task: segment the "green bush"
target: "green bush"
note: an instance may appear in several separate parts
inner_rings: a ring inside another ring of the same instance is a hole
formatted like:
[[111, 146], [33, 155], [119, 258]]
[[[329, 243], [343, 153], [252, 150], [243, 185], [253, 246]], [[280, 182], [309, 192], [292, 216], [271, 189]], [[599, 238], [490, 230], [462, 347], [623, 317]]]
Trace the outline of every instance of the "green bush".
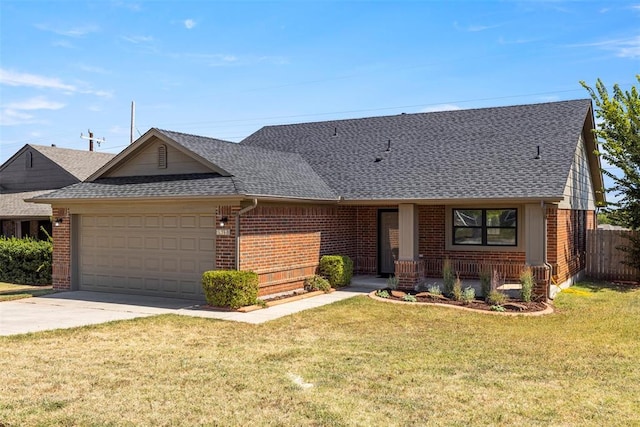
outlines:
[[227, 307], [235, 309], [241, 307], [256, 304], [259, 289], [258, 280], [258, 275], [250, 271], [222, 270], [206, 271], [202, 277], [202, 284], [206, 299], [209, 305], [220, 307]]
[[17, 284], [42, 285], [51, 284], [52, 266], [52, 243], [49, 241], [42, 241], [29, 238], [18, 239], [14, 237], [8, 239], [0, 235], [0, 281]]
[[525, 302], [530, 302], [532, 297], [532, 292], [535, 281], [533, 275], [531, 268], [527, 266], [521, 273], [519, 278], [521, 286], [521, 299]]
[[492, 290], [489, 294], [486, 299], [487, 304], [492, 305], [500, 306], [506, 302], [507, 298], [505, 294], [501, 292], [496, 290]]
[[324, 278], [318, 275], [314, 275], [305, 279], [304, 284], [304, 289], [308, 291], [316, 291], [320, 290], [326, 293], [330, 291], [331, 287], [328, 281]]
[[319, 274], [327, 279], [332, 287], [336, 288], [348, 285], [350, 284], [353, 273], [353, 261], [348, 256], [336, 255], [326, 255], [321, 257], [319, 265]]
[[483, 267], [479, 274], [479, 276], [481, 287], [481, 291], [483, 298], [487, 299], [486, 298], [489, 294], [491, 290], [491, 270], [486, 267]]
[[462, 291], [461, 300], [464, 304], [470, 304], [475, 298], [475, 289], [471, 287], [467, 287]]

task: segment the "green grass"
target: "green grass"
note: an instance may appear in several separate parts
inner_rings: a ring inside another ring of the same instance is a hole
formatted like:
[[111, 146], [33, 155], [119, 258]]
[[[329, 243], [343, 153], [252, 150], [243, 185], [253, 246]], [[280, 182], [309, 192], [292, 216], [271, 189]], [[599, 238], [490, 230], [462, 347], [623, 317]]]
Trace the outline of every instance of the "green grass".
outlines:
[[54, 292], [51, 285], [45, 286], [40, 285], [36, 286], [11, 284], [11, 283], [0, 282], [0, 302], [45, 295]]
[[[127, 425], [385, 425], [574, 425], [579, 426], [640, 425], [640, 291], [586, 283], [576, 288], [580, 293], [561, 293], [556, 300], [557, 314], [540, 317], [514, 317], [492, 316], [437, 307], [389, 304], [359, 297], [259, 325], [253, 325], [177, 316], [159, 316], [75, 329], [0, 338], [0, 425]], [[314, 387], [304, 389], [291, 379], [296, 375]]]

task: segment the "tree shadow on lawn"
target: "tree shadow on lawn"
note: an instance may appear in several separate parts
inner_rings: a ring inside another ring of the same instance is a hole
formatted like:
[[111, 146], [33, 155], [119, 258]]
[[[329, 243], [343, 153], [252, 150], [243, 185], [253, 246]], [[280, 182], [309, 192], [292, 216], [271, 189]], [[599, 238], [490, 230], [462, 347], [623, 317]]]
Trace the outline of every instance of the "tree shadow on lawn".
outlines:
[[635, 291], [640, 289], [640, 282], [634, 281], [624, 281], [620, 280], [612, 281], [592, 280], [588, 279], [583, 281], [576, 283], [577, 286], [585, 288], [594, 293], [599, 292], [605, 290], [609, 290], [623, 293]]

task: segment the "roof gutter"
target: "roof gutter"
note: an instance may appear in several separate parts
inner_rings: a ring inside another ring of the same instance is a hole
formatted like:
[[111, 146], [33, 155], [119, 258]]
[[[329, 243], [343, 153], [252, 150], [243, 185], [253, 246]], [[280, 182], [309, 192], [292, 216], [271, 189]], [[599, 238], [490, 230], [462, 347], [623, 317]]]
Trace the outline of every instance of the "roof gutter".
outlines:
[[236, 213], [235, 220], [235, 269], [239, 271], [240, 263], [240, 216], [252, 210], [257, 207], [258, 201], [257, 197], [252, 199], [252, 204], [243, 208]]

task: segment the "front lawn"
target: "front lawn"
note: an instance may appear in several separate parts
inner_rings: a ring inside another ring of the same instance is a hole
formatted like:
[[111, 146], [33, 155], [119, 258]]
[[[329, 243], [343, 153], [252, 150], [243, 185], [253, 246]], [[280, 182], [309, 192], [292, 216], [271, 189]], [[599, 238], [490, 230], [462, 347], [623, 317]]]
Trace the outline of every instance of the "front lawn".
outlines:
[[177, 316], [152, 317], [82, 328], [0, 338], [0, 425], [335, 425], [640, 425], [640, 289], [612, 288], [587, 282], [556, 298], [556, 314], [540, 317], [513, 317], [491, 316], [438, 307], [385, 304], [362, 296], [260, 325], [253, 325]]
[[25, 298], [44, 295], [54, 292], [51, 285], [46, 286], [42, 285], [35, 286], [27, 285], [22, 285], [0, 282], [0, 302]]

